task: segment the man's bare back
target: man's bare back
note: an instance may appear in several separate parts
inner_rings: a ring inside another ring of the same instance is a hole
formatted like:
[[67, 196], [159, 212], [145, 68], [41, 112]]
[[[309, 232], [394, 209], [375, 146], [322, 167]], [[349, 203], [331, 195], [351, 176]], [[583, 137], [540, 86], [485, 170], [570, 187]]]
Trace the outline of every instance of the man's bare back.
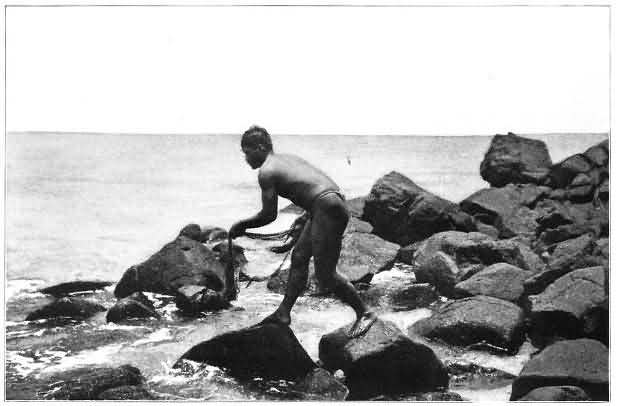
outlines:
[[272, 183], [278, 195], [291, 201], [305, 210], [311, 213], [313, 202], [318, 196], [325, 191], [330, 190], [338, 191], [339, 187], [329, 176], [300, 157], [290, 154], [271, 154], [259, 170], [259, 176], [260, 182]]

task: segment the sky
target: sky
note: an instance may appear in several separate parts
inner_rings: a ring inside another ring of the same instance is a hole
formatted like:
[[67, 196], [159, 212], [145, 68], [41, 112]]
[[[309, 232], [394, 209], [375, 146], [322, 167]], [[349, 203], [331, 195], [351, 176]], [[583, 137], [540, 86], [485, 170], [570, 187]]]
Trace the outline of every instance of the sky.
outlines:
[[272, 134], [436, 134], [459, 135], [504, 133], [609, 132], [609, 8], [601, 7], [234, 7], [8, 7], [6, 14], [6, 130], [11, 131], [74, 131], [138, 133], [240, 133], [253, 124], [265, 126]]

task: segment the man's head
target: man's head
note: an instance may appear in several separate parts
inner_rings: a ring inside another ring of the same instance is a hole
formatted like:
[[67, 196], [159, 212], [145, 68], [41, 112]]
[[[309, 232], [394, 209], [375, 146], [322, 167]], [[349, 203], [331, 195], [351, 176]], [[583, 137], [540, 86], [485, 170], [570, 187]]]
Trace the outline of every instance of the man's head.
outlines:
[[263, 127], [253, 126], [243, 134], [241, 141], [241, 147], [243, 152], [244, 152], [247, 163], [254, 169], [255, 169], [261, 166], [269, 154], [273, 151], [271, 138], [267, 131]]

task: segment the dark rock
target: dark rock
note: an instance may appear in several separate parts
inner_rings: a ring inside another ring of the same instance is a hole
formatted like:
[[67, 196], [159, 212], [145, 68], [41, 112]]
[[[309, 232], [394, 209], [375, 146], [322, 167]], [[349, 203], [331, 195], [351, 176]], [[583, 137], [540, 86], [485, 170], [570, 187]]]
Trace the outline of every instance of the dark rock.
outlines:
[[381, 395], [367, 399], [370, 401], [393, 402], [391, 401], [404, 402], [442, 402], [465, 401], [460, 394], [449, 391], [441, 391], [437, 392], [430, 392], [409, 394], [394, 396]]
[[443, 364], [429, 347], [414, 342], [406, 336], [392, 323], [378, 319], [366, 334], [356, 339], [350, 339], [347, 334], [351, 324], [323, 336], [319, 344], [319, 357], [327, 370], [344, 370], [347, 385], [350, 391], [349, 398], [354, 400], [371, 398], [372, 396], [430, 391], [448, 387], [448, 374]]
[[510, 400], [518, 400], [536, 388], [550, 386], [577, 386], [583, 389], [594, 401], [607, 401], [609, 389], [608, 360], [608, 348], [598, 341], [589, 339], [577, 339], [579, 340], [560, 341], [548, 346], [526, 364], [519, 375], [513, 383]]
[[321, 368], [316, 368], [294, 386], [294, 390], [304, 393], [303, 400], [339, 401], [344, 401], [349, 393], [349, 389], [345, 385], [340, 382], [331, 374], [327, 371]]
[[[248, 262], [244, 253], [244, 248], [232, 242], [232, 251], [234, 271], [235, 274], [244, 273], [246, 269]], [[228, 266], [230, 257], [229, 252], [229, 245], [227, 241], [216, 244], [211, 250], [216, 253], [219, 260], [223, 265], [224, 267]]]
[[541, 214], [537, 220], [539, 227], [538, 231], [540, 232], [544, 230], [558, 227], [564, 225], [572, 224], [573, 220], [568, 209], [568, 207], [561, 202], [549, 199], [545, 199], [536, 206], [536, 208]]
[[574, 178], [570, 184], [570, 187], [588, 185], [594, 185], [591, 178], [588, 174], [584, 173], [580, 173]]
[[41, 289], [40, 292], [44, 294], [48, 294], [52, 295], [56, 297], [66, 296], [72, 293], [91, 291], [99, 290], [104, 288], [113, 284], [112, 282], [98, 281], [73, 281], [59, 284], [49, 287]]
[[409, 272], [399, 269], [395, 269], [390, 271], [386, 271], [379, 274], [372, 280], [368, 288], [363, 289], [361, 285], [356, 284], [360, 297], [365, 304], [370, 307], [379, 308], [383, 311], [404, 311], [422, 307], [426, 307], [439, 299], [439, 295], [434, 287], [427, 283], [415, 283], [415, 277], [413, 272]]
[[602, 238], [594, 241], [594, 248], [592, 254], [595, 257], [603, 264], [607, 269], [609, 265], [609, 260], [610, 240], [607, 238]]
[[534, 335], [554, 337], [578, 338], [584, 336], [584, 316], [601, 305], [608, 298], [605, 287], [608, 282], [605, 278], [605, 272], [601, 266], [575, 270], [558, 279], [544, 290], [542, 294], [529, 296], [530, 307], [531, 329]]
[[228, 234], [226, 230], [222, 228], [213, 226], [207, 226], [202, 228], [200, 239], [201, 242], [211, 242], [215, 241], [224, 240], [228, 238]]
[[584, 152], [584, 154], [594, 165], [599, 166], [607, 166], [609, 162], [609, 140], [607, 139], [591, 147]]
[[116, 323], [131, 318], [153, 318], [160, 319], [160, 315], [156, 311], [152, 302], [141, 292], [135, 292], [129, 296], [118, 300], [109, 310], [106, 316], [106, 321]]
[[439, 295], [433, 286], [429, 284], [416, 283], [396, 291], [390, 295], [391, 305], [395, 311], [403, 311], [426, 307], [435, 302], [439, 299]]
[[179, 288], [175, 299], [177, 308], [183, 313], [187, 315], [196, 315], [205, 311], [211, 311], [224, 309], [230, 307], [230, 303], [221, 292], [214, 291], [206, 287], [197, 285], [186, 285]]
[[178, 237], [183, 236], [196, 241], [201, 242], [202, 242], [201, 236], [202, 234], [201, 228], [199, 225], [191, 223], [183, 227], [180, 232], [178, 236]]
[[346, 201], [347, 207], [349, 211], [351, 216], [355, 218], [361, 218], [363, 214], [365, 202], [366, 202], [367, 196], [363, 196], [351, 199]]
[[484, 296], [475, 296], [470, 298], [461, 299], [446, 303], [438, 311], [428, 318], [420, 320], [410, 327], [410, 334], [416, 333], [429, 338], [437, 338], [451, 344], [465, 346], [484, 341], [491, 345], [505, 349], [510, 353], [515, 353], [524, 340], [524, 311], [515, 304], [500, 299]]
[[249, 378], [260, 377], [266, 379], [284, 379], [293, 380], [305, 376], [316, 366], [301, 345], [289, 327], [276, 324], [264, 324], [226, 333], [203, 342], [193, 347], [180, 358], [173, 368], [181, 366], [180, 360], [184, 359], [199, 362], [226, 369], [230, 375], [240, 378]]
[[137, 291], [158, 293], [175, 296], [179, 287], [186, 285], [198, 285], [205, 286], [216, 291], [222, 291], [225, 285], [225, 266], [219, 261], [220, 256], [200, 243], [185, 236], [179, 236], [177, 239], [166, 245], [158, 252], [145, 261], [128, 269], [117, 284], [114, 293], [116, 297], [123, 298]]
[[57, 299], [53, 302], [29, 314], [26, 319], [28, 321], [43, 319], [68, 318], [80, 320], [91, 317], [97, 313], [107, 310], [102, 306], [90, 301], [73, 297], [63, 297]]
[[[271, 291], [284, 295], [286, 292], [286, 288], [289, 277], [289, 268], [280, 268], [267, 278], [267, 288]], [[309, 273], [306, 287], [302, 293], [303, 294], [313, 295], [326, 294], [326, 292], [323, 292], [319, 284], [316, 279], [314, 272], [314, 267], [309, 267]]]
[[497, 239], [498, 238], [500, 233], [498, 229], [494, 226], [485, 224], [477, 220], [476, 224], [478, 232], [482, 233], [493, 238], [493, 239]]
[[458, 281], [459, 268], [451, 257], [442, 252], [438, 252], [426, 262], [416, 268], [415, 271], [416, 280], [421, 283], [428, 283], [436, 287], [439, 292], [443, 295], [451, 297], [454, 293], [454, 287]]
[[45, 398], [56, 400], [94, 400], [98, 399], [99, 395], [109, 389], [124, 386], [140, 385], [143, 381], [143, 377], [138, 369], [130, 365], [123, 365], [118, 367], [86, 367], [68, 371], [53, 376], [50, 381], [55, 383], [51, 384]]
[[370, 282], [370, 278], [375, 274], [387, 269], [391, 269], [397, 256], [400, 245], [386, 241], [379, 237], [373, 234], [358, 232], [344, 233], [342, 243], [341, 254], [337, 266], [337, 271], [347, 277], [351, 282], [362, 281]]
[[155, 400], [158, 398], [146, 388], [143, 386], [138, 386], [128, 385], [126, 386], [121, 386], [106, 390], [99, 394], [97, 398], [100, 400]]
[[[608, 346], [610, 339], [609, 334], [610, 330], [609, 303], [608, 291], [606, 293], [606, 299], [599, 304], [595, 305], [586, 311], [582, 316], [583, 324], [583, 335], [586, 337], [595, 339]], [[608, 280], [608, 269], [604, 267], [605, 275], [605, 280]], [[606, 282], [605, 286], [608, 290], [608, 286]]]
[[592, 255], [594, 246], [593, 242], [593, 238], [591, 234], [585, 234], [575, 239], [562, 242], [558, 244], [550, 258], [547, 269], [534, 275], [524, 282], [525, 292], [528, 295], [537, 294], [541, 292], [550, 284], [562, 276], [575, 269], [599, 265], [600, 261]]
[[568, 200], [578, 203], [591, 202], [594, 196], [595, 187], [592, 185], [586, 184], [588, 185], [573, 186], [569, 187], [567, 191]]
[[441, 198], [421, 188], [409, 179], [397, 172], [390, 172], [374, 184], [364, 206], [363, 219], [371, 223], [374, 228], [374, 233], [387, 240], [403, 245], [422, 240], [431, 235], [441, 231], [450, 230], [475, 231], [475, 226], [471, 217], [462, 212], [458, 205]]
[[609, 200], [609, 189], [610, 183], [608, 179], [606, 179], [597, 187], [598, 198], [604, 202], [608, 202]]
[[480, 166], [480, 174], [491, 186], [502, 187], [510, 183], [531, 183], [540, 184], [551, 166], [551, 160], [546, 146], [544, 142], [521, 137], [509, 132], [506, 136], [498, 134], [493, 137], [491, 144]]
[[484, 367], [476, 364], [457, 361], [446, 362], [446, 366], [450, 377], [450, 389], [460, 388], [471, 389], [479, 388], [484, 389], [495, 387], [501, 387], [509, 385], [516, 376], [506, 372], [494, 368]]
[[544, 387], [536, 388], [524, 396], [518, 399], [518, 401], [542, 401], [546, 402], [569, 401], [590, 401], [591, 399], [585, 392], [583, 389], [575, 386], [548, 386]]
[[568, 186], [577, 175], [583, 173], [587, 173], [594, 167], [586, 156], [582, 154], [575, 154], [552, 166], [548, 175], [550, 187], [562, 189]]
[[459, 283], [455, 286], [455, 292], [457, 296], [462, 297], [480, 295], [489, 296], [509, 301], [514, 303], [518, 303], [524, 292], [523, 282], [534, 273], [531, 271], [522, 269], [518, 267], [505, 263], [499, 263], [488, 266], [466, 280]]

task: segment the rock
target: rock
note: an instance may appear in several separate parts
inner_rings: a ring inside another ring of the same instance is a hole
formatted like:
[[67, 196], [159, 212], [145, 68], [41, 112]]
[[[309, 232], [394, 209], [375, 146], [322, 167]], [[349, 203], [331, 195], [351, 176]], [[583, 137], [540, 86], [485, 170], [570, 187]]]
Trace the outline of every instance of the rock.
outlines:
[[372, 280], [370, 285], [366, 289], [362, 289], [362, 285], [356, 285], [360, 297], [365, 304], [372, 308], [379, 308], [383, 311], [405, 311], [428, 306], [441, 298], [434, 287], [427, 283], [415, 283], [415, 277], [413, 273], [398, 268], [380, 273]]
[[153, 318], [160, 319], [160, 315], [156, 311], [152, 302], [141, 292], [135, 292], [129, 296], [118, 300], [109, 310], [106, 316], [106, 321], [116, 323], [131, 318]]
[[602, 183], [598, 186], [597, 190], [599, 199], [603, 201], [604, 202], [608, 202], [609, 200], [609, 189], [610, 183], [608, 179], [606, 179], [602, 181]]
[[547, 386], [545, 387], [536, 388], [524, 396], [518, 399], [518, 401], [542, 401], [546, 402], [569, 401], [590, 401], [591, 399], [585, 392], [584, 390], [576, 386]]
[[440, 299], [439, 295], [433, 286], [429, 284], [415, 283], [392, 293], [390, 300], [394, 311], [403, 311], [426, 307]]
[[41, 289], [40, 292], [44, 294], [49, 294], [58, 297], [66, 296], [73, 293], [89, 291], [93, 291], [102, 289], [113, 284], [112, 282], [98, 281], [73, 281], [59, 284], [49, 287]]
[[[608, 291], [606, 291], [606, 299], [599, 304], [591, 307], [582, 315], [583, 325], [583, 336], [597, 340], [608, 346], [610, 339], [609, 333], [610, 331], [609, 303]], [[608, 280], [608, 268], [604, 268], [605, 274], [605, 280]], [[606, 289], [608, 289], [608, 284], [605, 284]]]
[[201, 227], [197, 224], [192, 223], [183, 227], [180, 232], [178, 236], [178, 237], [183, 236], [196, 241], [201, 242], [202, 242], [201, 235], [202, 234]]
[[454, 287], [458, 281], [458, 276], [460, 272], [459, 268], [451, 257], [442, 252], [438, 252], [425, 263], [415, 269], [416, 280], [421, 283], [428, 283], [436, 287], [439, 292], [443, 295], [451, 297], [454, 293]]
[[475, 231], [475, 226], [471, 217], [466, 214], [455, 204], [439, 197], [423, 189], [401, 174], [396, 172], [390, 172], [374, 184], [364, 206], [363, 218], [374, 226], [374, 233], [387, 240], [401, 245], [405, 245], [422, 240], [431, 235], [441, 231], [450, 230]]
[[116, 286], [114, 293], [116, 297], [121, 298], [140, 291], [158, 293], [174, 296], [178, 293], [178, 288], [185, 285], [201, 285], [217, 291], [223, 291], [225, 284], [225, 268], [219, 259], [219, 255], [202, 244], [185, 236], [179, 236], [177, 239], [166, 245], [158, 252], [142, 263], [131, 267], [126, 271]]
[[379, 237], [373, 234], [358, 232], [353, 232], [344, 234], [342, 242], [341, 254], [337, 266], [337, 271], [345, 276], [352, 282], [362, 281], [369, 282], [373, 275], [382, 271], [391, 269], [398, 254], [399, 245], [386, 241]]
[[608, 297], [605, 287], [608, 282], [605, 278], [605, 273], [603, 267], [592, 267], [575, 270], [561, 277], [551, 284], [541, 294], [529, 296], [530, 307], [531, 329], [534, 335], [553, 337], [579, 338], [585, 335], [583, 317], [602, 304]]
[[251, 378], [260, 377], [266, 379], [281, 379], [294, 380], [307, 375], [316, 366], [301, 345], [289, 327], [276, 324], [264, 324], [222, 334], [195, 346], [185, 353], [173, 367], [178, 369], [183, 359], [199, 362], [226, 369], [230, 375], [240, 378]]
[[362, 233], [372, 233], [373, 227], [369, 222], [363, 221], [358, 218], [354, 217], [350, 217], [349, 221], [344, 234], [355, 233], [353, 232]]
[[[271, 291], [284, 295], [286, 291], [287, 282], [289, 277], [289, 268], [280, 268], [268, 277], [267, 288]], [[314, 267], [309, 267], [309, 273], [306, 287], [302, 294], [317, 295], [327, 293], [322, 291], [316, 279], [314, 272]]]
[[417, 244], [402, 248], [399, 252], [399, 260], [415, 267], [421, 267], [427, 264], [436, 253], [440, 251], [454, 259], [459, 269], [466, 269], [475, 265], [490, 265], [500, 262], [505, 262], [523, 269], [539, 272], [545, 268], [545, 264], [529, 247], [514, 239], [504, 240], [496, 240], [484, 234], [478, 233], [466, 233], [451, 231], [436, 234]]
[[509, 301], [514, 303], [518, 303], [524, 292], [523, 282], [534, 274], [532, 271], [522, 269], [518, 267], [505, 263], [496, 263], [485, 268], [464, 281], [458, 283], [454, 288], [456, 296], [461, 297], [480, 295], [493, 297]]
[[[240, 273], [245, 273], [247, 267], [248, 261], [244, 253], [244, 248], [232, 242], [232, 252], [233, 260], [234, 272], [237, 276]], [[229, 263], [229, 245], [227, 241], [225, 241], [217, 244], [211, 249], [216, 253], [219, 260], [223, 265], [225, 267], [227, 267]]]
[[211, 226], [207, 226], [202, 228], [201, 236], [200, 238], [201, 242], [212, 242], [222, 240], [227, 240], [228, 236], [227, 230], [220, 227]]
[[547, 347], [527, 363], [513, 383], [510, 400], [518, 400], [533, 390], [540, 387], [565, 385], [581, 387], [594, 401], [608, 401], [609, 384], [608, 365], [608, 348], [598, 341], [589, 339], [579, 339], [577, 340], [559, 341]]
[[480, 174], [492, 187], [502, 187], [510, 183], [531, 183], [540, 184], [551, 166], [551, 160], [546, 146], [544, 142], [521, 137], [509, 132], [506, 136], [498, 134], [493, 137], [491, 144], [480, 166]]
[[382, 395], [371, 398], [367, 400], [373, 401], [390, 402], [394, 401], [401, 402], [442, 402], [465, 401], [460, 394], [449, 391], [441, 391], [437, 392], [429, 392], [412, 394], [393, 396], [388, 396]]
[[59, 400], [94, 400], [98, 399], [100, 394], [110, 389], [125, 386], [140, 385], [144, 380], [139, 370], [131, 365], [124, 365], [117, 367], [86, 367], [68, 371], [53, 376], [50, 381], [56, 383], [49, 385], [49, 390], [45, 396], [46, 399]]
[[485, 224], [479, 221], [476, 221], [477, 230], [481, 233], [491, 237], [491, 238], [496, 239], [498, 238], [500, 233], [498, 229], [494, 226]]
[[353, 198], [346, 201], [347, 207], [350, 213], [353, 218], [361, 218], [363, 214], [365, 202], [366, 202], [367, 196], [360, 196], [362, 197]]
[[516, 305], [505, 300], [484, 296], [475, 296], [446, 303], [438, 311], [428, 318], [420, 320], [410, 327], [410, 334], [416, 333], [429, 338], [437, 338], [451, 344], [465, 346], [485, 341], [491, 345], [505, 349], [510, 353], [515, 353], [524, 341], [524, 311]]
[[102, 306], [90, 301], [73, 297], [63, 297], [57, 299], [53, 302], [29, 314], [26, 319], [28, 321], [43, 319], [68, 318], [82, 320], [91, 317], [97, 313], [107, 310]]
[[573, 186], [569, 187], [567, 191], [567, 196], [568, 200], [578, 203], [583, 203], [592, 201], [594, 194], [595, 188], [593, 185], [587, 184], [588, 185]]
[[478, 388], [485, 389], [489, 387], [501, 387], [509, 385], [516, 376], [506, 372], [493, 368], [485, 367], [472, 363], [457, 361], [446, 362], [446, 366], [450, 377], [450, 389], [463, 388], [467, 389]]
[[586, 158], [596, 166], [606, 167], [609, 162], [609, 140], [607, 139], [593, 146], [586, 150], [583, 154]]
[[585, 234], [575, 239], [562, 242], [558, 244], [550, 258], [547, 269], [532, 276], [524, 282], [525, 292], [528, 295], [541, 293], [546, 287], [562, 276], [575, 269], [598, 265], [600, 261], [592, 255], [594, 246], [593, 242], [593, 238], [591, 234]]
[[349, 389], [345, 385], [340, 382], [331, 374], [327, 371], [321, 368], [316, 368], [294, 386], [294, 390], [304, 393], [303, 400], [339, 401], [344, 401], [349, 393]]
[[143, 386], [125, 385], [127, 386], [121, 386], [103, 391], [103, 392], [98, 395], [97, 399], [102, 400], [157, 400], [157, 397], [146, 388]]
[[414, 342], [406, 336], [392, 323], [378, 319], [366, 334], [356, 339], [349, 339], [347, 334], [350, 324], [323, 336], [319, 344], [319, 357], [327, 370], [343, 370], [346, 377], [346, 384], [350, 391], [348, 399], [353, 400], [367, 399], [373, 396], [430, 391], [448, 387], [448, 374], [443, 364], [428, 346]]
[[567, 187], [578, 174], [590, 172], [589, 171], [594, 167], [586, 156], [582, 154], [575, 154], [552, 166], [548, 176], [550, 187], [557, 189], [562, 189]]
[[175, 299], [177, 308], [186, 315], [196, 315], [202, 312], [219, 310], [231, 307], [230, 306], [230, 302], [225, 298], [221, 292], [214, 291], [206, 287], [197, 285], [186, 285], [179, 288]]

